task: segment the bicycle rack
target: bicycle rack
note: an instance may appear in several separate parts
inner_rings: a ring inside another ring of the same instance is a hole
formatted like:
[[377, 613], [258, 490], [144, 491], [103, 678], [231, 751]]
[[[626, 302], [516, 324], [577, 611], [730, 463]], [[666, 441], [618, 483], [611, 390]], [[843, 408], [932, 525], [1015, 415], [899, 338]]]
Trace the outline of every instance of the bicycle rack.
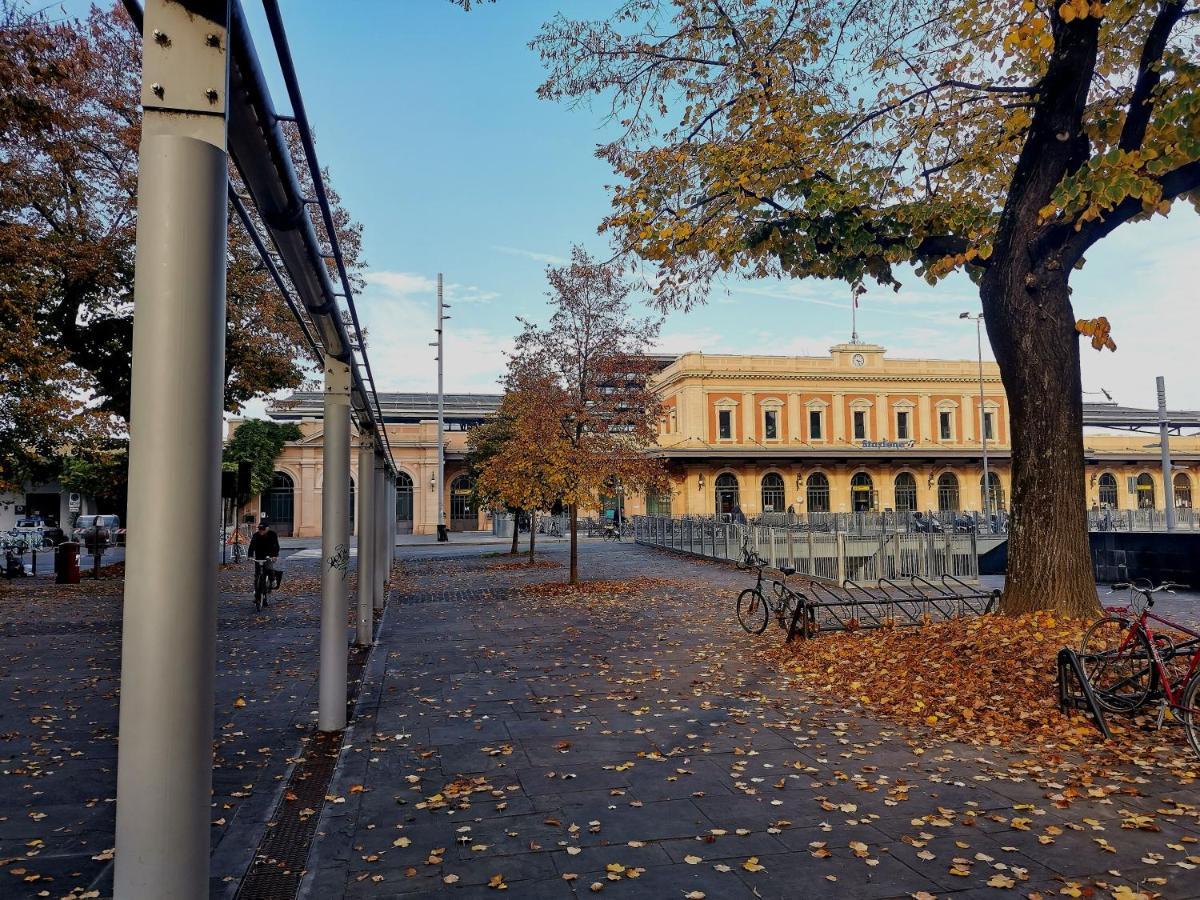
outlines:
[[[1062, 647], [1057, 656], [1057, 683], [1059, 707], [1064, 714], [1074, 709], [1089, 713], [1106, 740], [1110, 740], [1112, 736], [1103, 711], [1099, 705], [1089, 680], [1083, 668], [1080, 656], [1071, 647]], [[1070, 690], [1072, 677], [1078, 684], [1082, 693], [1075, 693]]]

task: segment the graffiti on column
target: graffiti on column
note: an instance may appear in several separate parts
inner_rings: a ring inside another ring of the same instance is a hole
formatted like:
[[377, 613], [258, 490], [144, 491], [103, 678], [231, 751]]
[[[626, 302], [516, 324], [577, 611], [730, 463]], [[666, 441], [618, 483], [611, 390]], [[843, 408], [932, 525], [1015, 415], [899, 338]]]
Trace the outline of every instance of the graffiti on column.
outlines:
[[334, 550], [329, 559], [329, 568], [339, 571], [344, 580], [348, 571], [350, 558], [349, 547], [345, 544], [340, 544]]

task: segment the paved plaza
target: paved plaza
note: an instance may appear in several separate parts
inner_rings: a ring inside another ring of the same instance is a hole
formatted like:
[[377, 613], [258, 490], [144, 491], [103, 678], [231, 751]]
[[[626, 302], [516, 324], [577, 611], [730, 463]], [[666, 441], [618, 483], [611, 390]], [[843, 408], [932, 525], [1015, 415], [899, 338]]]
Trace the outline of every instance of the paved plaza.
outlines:
[[[746, 576], [730, 568], [631, 545], [583, 541], [580, 574], [611, 584], [570, 596], [541, 584], [565, 579], [566, 547], [547, 546], [535, 568], [516, 565], [495, 546], [408, 547], [325, 802], [312, 811], [318, 822], [301, 891], [304, 897], [509, 896], [752, 897], [1101, 896], [1200, 897], [1200, 789], [1149, 758], [1099, 766], [1069, 755], [1035, 754], [931, 741], [922, 733], [867, 718], [776, 673], [763, 653], [780, 642], [778, 629], [751, 638], [733, 620], [730, 600]], [[57, 897], [111, 891], [121, 581], [64, 589], [28, 579], [5, 588], [0, 627], [1, 679], [7, 701], [0, 714], [0, 897]], [[252, 613], [245, 570], [226, 570], [220, 580], [211, 896], [233, 897], [260, 844], [276, 822], [314, 724], [319, 590], [316, 559], [290, 559], [284, 589], [267, 617]], [[1195, 619], [1194, 600], [1182, 599], [1173, 611]], [[1187, 754], [1180, 735], [1169, 736], [1172, 753]]]
[[1170, 897], [1200, 896], [1200, 790], [1163, 774], [1152, 761], [1100, 770], [1064, 758], [927, 742], [924, 736], [818, 701], [771, 670], [755, 651], [779, 641], [778, 630], [752, 639], [734, 623], [728, 599], [745, 578], [734, 570], [634, 546], [584, 544], [580, 570], [586, 579], [651, 579], [615, 600], [606, 592], [567, 597], [525, 589], [529, 583], [565, 577], [565, 554], [556, 549], [541, 557], [557, 567], [512, 571], [504, 559], [460, 549], [455, 555], [409, 560], [364, 682], [359, 711], [323, 814], [304, 887], [304, 896], [491, 896], [503, 886], [518, 897], [860, 897], [1050, 895], [1120, 895], [1122, 887]]

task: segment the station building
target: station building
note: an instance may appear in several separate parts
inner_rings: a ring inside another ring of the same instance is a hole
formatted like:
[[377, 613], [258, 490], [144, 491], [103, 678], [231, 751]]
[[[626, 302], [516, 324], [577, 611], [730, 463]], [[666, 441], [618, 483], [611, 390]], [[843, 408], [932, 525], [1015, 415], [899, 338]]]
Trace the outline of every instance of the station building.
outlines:
[[[883, 346], [848, 342], [819, 357], [686, 354], [664, 358], [656, 379], [664, 407], [657, 450], [667, 466], [671, 488], [656, 497], [633, 494], [598, 498], [602, 509], [621, 504], [625, 514], [706, 515], [730, 513], [737, 507], [745, 514], [923, 510], [936, 512], [983, 511], [983, 439], [986, 434], [992, 510], [1007, 509], [1011, 490], [1010, 435], [1007, 402], [995, 363], [982, 364], [982, 416], [978, 361], [889, 358]], [[1094, 433], [1085, 431], [1087, 505], [1114, 509], [1191, 507], [1200, 485], [1200, 437], [1172, 436], [1170, 445], [1175, 466], [1169, 492], [1164, 486], [1157, 439], [1141, 431]], [[400, 478], [396, 512], [401, 533], [433, 534], [436, 529], [436, 394], [381, 394], [383, 418]], [[258, 502], [282, 534], [319, 535], [322, 474], [321, 394], [298, 393], [267, 411], [274, 420], [296, 422], [304, 436], [287, 446], [277, 461], [274, 485]], [[472, 509], [465, 465], [467, 431], [498, 408], [500, 394], [448, 394], [445, 399], [446, 443], [446, 506], [452, 531], [490, 528], [489, 511]], [[1085, 424], [1147, 428], [1157, 413], [1102, 403], [1085, 405]], [[1171, 413], [1175, 426], [1200, 428], [1200, 413]]]

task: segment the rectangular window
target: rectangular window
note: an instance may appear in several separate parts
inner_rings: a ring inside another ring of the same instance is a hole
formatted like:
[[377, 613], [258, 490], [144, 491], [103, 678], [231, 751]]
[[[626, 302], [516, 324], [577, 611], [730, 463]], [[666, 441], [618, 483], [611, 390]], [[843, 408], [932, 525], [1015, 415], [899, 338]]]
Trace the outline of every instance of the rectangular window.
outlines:
[[725, 440], [732, 439], [732, 415], [730, 410], [720, 410], [718, 414], [719, 416], [719, 438]]
[[984, 435], [987, 440], [995, 440], [994, 425], [994, 413], [989, 411], [984, 413]]
[[939, 426], [940, 438], [943, 442], [952, 440], [952, 415], [950, 411], [939, 411]]
[[855, 410], [853, 413], [853, 421], [854, 439], [859, 440], [866, 440], [866, 412], [862, 410]]
[[767, 410], [764, 414], [764, 434], [766, 439], [771, 440], [778, 439], [778, 429], [777, 424], [778, 412], [774, 410]]
[[811, 410], [809, 414], [809, 436], [810, 440], [822, 440], [822, 413], [818, 410]]
[[900, 410], [897, 414], [897, 440], [909, 440], [909, 412]]

